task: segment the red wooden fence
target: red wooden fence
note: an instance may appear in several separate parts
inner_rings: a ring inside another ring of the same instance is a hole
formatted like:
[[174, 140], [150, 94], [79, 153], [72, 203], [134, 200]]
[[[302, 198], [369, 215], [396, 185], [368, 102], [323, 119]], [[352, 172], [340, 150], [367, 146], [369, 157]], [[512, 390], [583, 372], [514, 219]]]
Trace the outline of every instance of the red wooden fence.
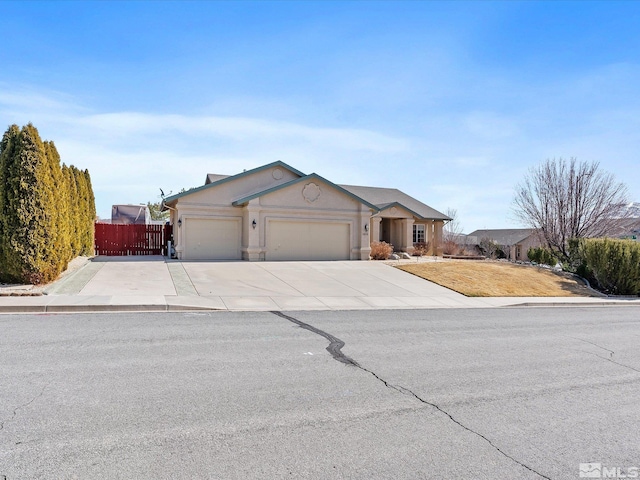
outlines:
[[95, 254], [107, 256], [148, 255], [162, 255], [166, 254], [167, 242], [170, 238], [172, 231], [171, 225], [142, 225], [130, 224], [126, 225], [118, 224], [111, 224], [95, 223]]

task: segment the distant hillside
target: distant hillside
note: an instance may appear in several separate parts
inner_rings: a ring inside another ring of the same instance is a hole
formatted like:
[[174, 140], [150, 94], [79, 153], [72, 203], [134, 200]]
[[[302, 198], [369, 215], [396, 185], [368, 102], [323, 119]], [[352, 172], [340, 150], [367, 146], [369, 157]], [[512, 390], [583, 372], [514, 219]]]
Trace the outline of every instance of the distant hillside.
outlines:
[[622, 207], [621, 206], [620, 217], [624, 217], [631, 218], [640, 219], [640, 202], [632, 202]]

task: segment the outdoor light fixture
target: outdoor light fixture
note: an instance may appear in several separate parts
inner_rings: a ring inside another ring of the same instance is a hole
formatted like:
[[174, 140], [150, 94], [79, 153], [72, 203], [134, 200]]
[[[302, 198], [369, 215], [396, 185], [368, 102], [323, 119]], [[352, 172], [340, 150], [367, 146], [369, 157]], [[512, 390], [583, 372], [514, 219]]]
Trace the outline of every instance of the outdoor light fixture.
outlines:
[[369, 228], [368, 224], [365, 224], [364, 227], [364, 231], [367, 232], [368, 232]]
[[178, 223], [178, 227], [181, 227], [182, 225], [182, 220], [183, 219], [179, 218]]
[[251, 224], [254, 230], [256, 228], [257, 224], [256, 220], [255, 219], [251, 222], [253, 223]]

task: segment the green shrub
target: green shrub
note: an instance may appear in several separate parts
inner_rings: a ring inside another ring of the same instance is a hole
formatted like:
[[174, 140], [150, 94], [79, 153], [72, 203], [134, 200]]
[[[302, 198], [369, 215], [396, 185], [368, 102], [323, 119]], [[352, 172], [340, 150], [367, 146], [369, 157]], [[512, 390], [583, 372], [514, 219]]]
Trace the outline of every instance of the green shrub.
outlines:
[[640, 244], [631, 240], [605, 239], [585, 239], [579, 245], [579, 253], [585, 264], [587, 271], [595, 281], [598, 288], [607, 293], [619, 295], [640, 295]]
[[3, 136], [0, 146], [0, 281], [37, 284], [51, 282], [66, 268], [70, 260], [81, 253], [90, 254], [93, 250], [93, 222], [95, 214], [95, 205], [88, 171], [82, 172], [74, 167], [60, 166], [60, 157], [53, 142], [43, 142], [37, 130], [31, 123], [21, 129], [16, 125], [10, 126]]
[[52, 177], [44, 144], [34, 126], [30, 124], [20, 130], [15, 126], [10, 127], [5, 134], [2, 144], [2, 181], [4, 185], [2, 204], [2, 232], [3, 254], [0, 263], [0, 277], [6, 281], [16, 281], [36, 284], [50, 281], [56, 278], [60, 272], [55, 250], [50, 238], [51, 232], [55, 225], [55, 210], [53, 193]]
[[393, 252], [393, 246], [383, 241], [381, 242], [372, 242], [370, 246], [371, 250], [370, 256], [374, 260], [385, 260], [389, 258]]
[[552, 253], [550, 249], [543, 247], [530, 247], [527, 253], [528, 258], [533, 262], [537, 263], [551, 266], [555, 266], [558, 262], [557, 257]]
[[573, 238], [568, 241], [568, 261], [563, 264], [563, 269], [570, 272], [574, 273], [595, 283], [595, 280], [592, 273], [588, 267], [585, 259], [583, 255], [583, 246], [585, 239], [583, 238]]

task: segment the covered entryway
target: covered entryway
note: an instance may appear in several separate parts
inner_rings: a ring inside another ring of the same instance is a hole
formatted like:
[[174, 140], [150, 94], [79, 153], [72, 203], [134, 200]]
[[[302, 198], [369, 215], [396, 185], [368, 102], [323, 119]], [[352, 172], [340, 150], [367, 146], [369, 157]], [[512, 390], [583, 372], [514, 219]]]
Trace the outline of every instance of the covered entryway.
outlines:
[[279, 260], [349, 260], [351, 247], [350, 236], [350, 223], [340, 223], [270, 220], [267, 226], [267, 238], [265, 259], [270, 261]]
[[185, 237], [185, 247], [183, 259], [188, 260], [241, 260], [241, 219], [220, 219], [186, 218], [182, 227], [188, 233]]

